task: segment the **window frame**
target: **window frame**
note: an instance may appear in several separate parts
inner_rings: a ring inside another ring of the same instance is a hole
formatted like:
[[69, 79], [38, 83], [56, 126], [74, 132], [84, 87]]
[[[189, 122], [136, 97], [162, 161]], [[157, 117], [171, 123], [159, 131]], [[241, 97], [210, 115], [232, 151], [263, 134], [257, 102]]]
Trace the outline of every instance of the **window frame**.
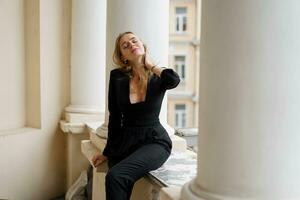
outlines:
[[[187, 114], [187, 105], [184, 103], [176, 103], [175, 105], [175, 127], [178, 128], [185, 128], [187, 124], [186, 122]], [[184, 107], [184, 109], [177, 109], [176, 106], [180, 106], [178, 105], [183, 105]]]
[[[188, 58], [187, 54], [184, 53], [184, 54], [177, 53], [179, 54], [174, 54], [173, 57], [173, 61], [174, 65], [173, 63], [176, 72], [177, 72], [182, 82], [185, 83], [187, 76], [187, 56]], [[178, 68], [176, 66], [177, 62], [176, 61], [176, 57], [180, 57], [180, 56], [184, 57], [185, 61], [184, 59], [184, 69], [183, 71], [182, 69], [182, 64], [179, 68], [181, 69], [179, 71]], [[183, 72], [183, 73], [182, 75], [182, 70]], [[184, 78], [183, 76], [184, 74]]]
[[[187, 32], [187, 30], [188, 24], [187, 26], [188, 18], [188, 7], [186, 6], [175, 6], [175, 33], [179, 34], [183, 34]], [[177, 8], [183, 8], [187, 11], [184, 13], [177, 13]], [[185, 31], [184, 28], [184, 24], [185, 26]], [[185, 20], [185, 25], [184, 23]]]

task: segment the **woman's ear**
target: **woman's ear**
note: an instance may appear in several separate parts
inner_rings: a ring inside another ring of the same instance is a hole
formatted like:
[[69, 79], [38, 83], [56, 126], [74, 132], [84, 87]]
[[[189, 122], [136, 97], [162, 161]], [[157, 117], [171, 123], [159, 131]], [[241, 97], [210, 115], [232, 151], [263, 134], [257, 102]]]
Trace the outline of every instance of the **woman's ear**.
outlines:
[[121, 60], [124, 64], [128, 64], [128, 60], [122, 56], [121, 55]]

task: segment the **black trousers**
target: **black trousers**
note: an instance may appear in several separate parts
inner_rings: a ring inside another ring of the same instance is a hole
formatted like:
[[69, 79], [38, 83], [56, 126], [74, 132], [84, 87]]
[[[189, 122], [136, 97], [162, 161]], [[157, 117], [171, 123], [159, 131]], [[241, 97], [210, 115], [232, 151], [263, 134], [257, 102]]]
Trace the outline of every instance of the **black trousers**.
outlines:
[[106, 176], [105, 180], [106, 192], [106, 200], [129, 200], [131, 195], [134, 184], [136, 181], [145, 175], [150, 171], [159, 168], [166, 161], [170, 154], [164, 146], [156, 143], [150, 143], [152, 144], [147, 144], [139, 148], [127, 157], [123, 159], [109, 159], [108, 162], [109, 169]]

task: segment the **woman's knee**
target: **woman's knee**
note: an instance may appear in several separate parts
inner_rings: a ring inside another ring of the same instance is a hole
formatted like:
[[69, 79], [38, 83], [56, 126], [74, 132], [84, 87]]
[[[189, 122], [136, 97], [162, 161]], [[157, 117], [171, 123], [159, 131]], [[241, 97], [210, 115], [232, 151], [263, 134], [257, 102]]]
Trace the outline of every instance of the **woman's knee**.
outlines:
[[114, 169], [115, 170], [109, 170], [106, 175], [105, 179], [105, 183], [107, 186], [110, 185], [114, 185], [114, 186], [118, 185], [125, 186], [129, 186], [133, 184], [133, 182], [130, 178], [123, 174], [119, 171]]
[[105, 183], [107, 184], [115, 182], [119, 180], [119, 178], [118, 173], [113, 170], [109, 170], [106, 175], [105, 178]]
[[114, 183], [123, 184], [127, 182], [126, 177], [123, 176], [122, 173], [121, 173], [117, 170], [109, 170], [106, 175], [105, 180], [107, 184], [111, 183], [116, 184]]

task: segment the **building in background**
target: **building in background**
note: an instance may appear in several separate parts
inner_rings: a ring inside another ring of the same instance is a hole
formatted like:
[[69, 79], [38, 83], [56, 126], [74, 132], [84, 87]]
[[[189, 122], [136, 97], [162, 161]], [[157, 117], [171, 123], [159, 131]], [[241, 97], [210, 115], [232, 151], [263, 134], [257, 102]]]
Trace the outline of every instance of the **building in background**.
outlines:
[[200, 52], [200, 28], [200, 5], [200, 0], [170, 0], [170, 11], [169, 13], [170, 17], [169, 30], [170, 28], [169, 55], [169, 66], [174, 68], [181, 78], [181, 84], [174, 90], [168, 92], [168, 123], [175, 128], [194, 128], [198, 127], [198, 102], [199, 84]]

